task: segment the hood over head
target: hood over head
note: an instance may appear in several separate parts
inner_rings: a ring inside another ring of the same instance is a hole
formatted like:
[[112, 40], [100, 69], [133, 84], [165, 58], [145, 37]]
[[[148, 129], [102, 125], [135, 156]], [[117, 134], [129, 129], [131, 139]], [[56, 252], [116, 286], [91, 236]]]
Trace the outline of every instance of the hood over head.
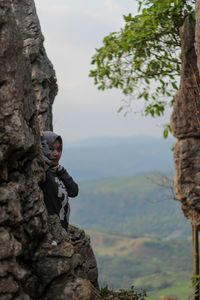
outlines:
[[51, 131], [43, 131], [41, 137], [41, 141], [44, 141], [44, 139], [47, 143], [49, 147], [57, 140], [59, 140], [61, 144], [61, 150], [63, 145], [63, 144], [61, 136], [60, 136], [55, 133]]

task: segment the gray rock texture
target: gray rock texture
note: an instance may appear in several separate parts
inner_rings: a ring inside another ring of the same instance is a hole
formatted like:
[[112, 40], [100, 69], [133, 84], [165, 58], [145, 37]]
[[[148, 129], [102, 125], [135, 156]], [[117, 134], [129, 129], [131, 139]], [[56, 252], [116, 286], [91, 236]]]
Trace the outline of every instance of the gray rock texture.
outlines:
[[55, 73], [51, 64], [46, 55], [43, 45], [43, 39], [35, 9], [34, 2], [29, 0], [0, 0], [0, 97], [0, 201], [1, 205], [0, 216], [0, 300], [65, 299], [101, 299], [98, 290], [96, 261], [90, 245], [89, 239], [82, 230], [71, 226], [68, 233], [63, 230], [57, 217], [48, 217], [43, 201], [43, 195], [38, 184], [43, 180], [45, 175], [43, 162], [40, 158], [40, 129], [52, 129], [52, 104], [57, 91]]
[[39, 244], [39, 240], [43, 237], [47, 230], [47, 218], [42, 196], [38, 183], [43, 177], [43, 170], [37, 157], [39, 152], [39, 129], [37, 116], [36, 101], [31, 78], [31, 71], [30, 67], [22, 53], [23, 45], [21, 35], [15, 20], [10, 1], [2, 0], [0, 7], [0, 57], [1, 61], [0, 68], [0, 142], [0, 200], [1, 204], [0, 221], [0, 238], [1, 242], [0, 259], [0, 292], [2, 299], [29, 299], [29, 296], [23, 291], [22, 284], [27, 275], [28, 269], [23, 263], [30, 261]]
[[[189, 219], [192, 224], [200, 225], [200, 82], [198, 66], [200, 57], [199, 56], [199, 38], [196, 42], [196, 52], [195, 49], [195, 23], [187, 17], [182, 30], [182, 65], [180, 87], [176, 96], [171, 121], [172, 131], [177, 140], [174, 153], [174, 158], [176, 170], [176, 176], [175, 185], [177, 198], [181, 201], [184, 214]], [[197, 32], [196, 37], [199, 35], [200, 27]]]
[[[58, 217], [54, 216], [49, 218], [48, 219], [48, 226], [49, 230], [47, 235], [42, 241], [32, 257], [32, 264], [28, 275], [24, 284], [24, 288], [31, 297], [31, 299], [67, 299], [85, 299], [101, 299], [98, 289], [97, 276], [97, 270], [96, 261], [88, 239], [88, 238], [83, 231], [69, 224], [69, 231], [67, 232], [62, 228]], [[83, 252], [88, 253], [87, 257], [83, 255]], [[91, 276], [91, 271], [95, 272]], [[78, 248], [75, 244], [79, 244]]]
[[36, 102], [38, 113], [39, 125], [42, 130], [52, 130], [52, 105], [58, 89], [56, 81], [55, 72], [51, 63], [47, 56], [44, 46], [43, 47], [44, 38], [42, 34], [39, 21], [37, 16], [36, 11], [35, 5], [33, 0], [12, 0], [12, 5], [15, 16], [15, 18], [23, 40], [23, 49], [31, 68], [32, 81], [35, 93], [36, 98]]
[[196, 0], [195, 5], [196, 18], [195, 35], [195, 48], [197, 56], [197, 64], [199, 72], [200, 72], [200, 0]]

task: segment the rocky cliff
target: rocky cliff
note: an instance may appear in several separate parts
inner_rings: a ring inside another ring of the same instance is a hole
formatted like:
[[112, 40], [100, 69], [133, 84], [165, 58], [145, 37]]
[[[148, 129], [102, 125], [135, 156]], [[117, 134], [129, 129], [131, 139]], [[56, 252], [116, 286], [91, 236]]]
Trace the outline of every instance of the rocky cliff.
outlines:
[[177, 140], [174, 153], [174, 158], [176, 169], [176, 176], [175, 185], [177, 198], [181, 201], [184, 214], [189, 219], [192, 224], [199, 226], [200, 224], [200, 82], [199, 73], [200, 59], [199, 46], [200, 40], [199, 13], [200, 1], [197, 1], [196, 5], [197, 21], [195, 30], [195, 21], [190, 18], [186, 18], [183, 28], [181, 29], [182, 39], [182, 62], [180, 87], [175, 98], [175, 102], [171, 119], [171, 124], [173, 133]]
[[57, 87], [54, 69], [48, 59], [43, 46], [43, 39], [33, 0], [0, 0], [0, 55], [1, 59], [0, 72], [0, 199], [1, 206], [0, 218], [0, 300], [16, 299], [23, 300], [34, 299], [100, 299], [97, 280], [97, 270], [96, 261], [91, 248], [89, 237], [80, 229], [70, 226], [68, 234], [62, 229], [58, 220], [54, 218], [48, 218], [43, 201], [43, 196], [38, 183], [44, 179], [43, 163], [40, 159], [40, 151], [39, 142], [41, 129], [52, 129], [52, 105], [57, 91]]
[[35, 5], [33, 0], [12, 0], [12, 6], [16, 22], [20, 31], [23, 42], [23, 52], [31, 69], [31, 74], [33, 87], [35, 92], [36, 104], [38, 115], [39, 125], [41, 129], [52, 130], [52, 105], [56, 96], [58, 89], [56, 81], [55, 72], [51, 63], [47, 56], [44, 46], [43, 47], [44, 38], [42, 34], [39, 21], [37, 16], [36, 11]]

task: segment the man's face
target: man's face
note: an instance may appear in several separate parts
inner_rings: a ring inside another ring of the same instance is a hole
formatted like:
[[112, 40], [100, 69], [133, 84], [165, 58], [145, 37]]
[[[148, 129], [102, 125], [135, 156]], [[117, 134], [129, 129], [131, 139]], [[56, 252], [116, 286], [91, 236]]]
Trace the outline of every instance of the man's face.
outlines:
[[51, 166], [57, 166], [59, 163], [60, 157], [61, 159], [62, 150], [62, 146], [59, 140], [57, 140], [51, 145], [50, 150], [51, 148]]

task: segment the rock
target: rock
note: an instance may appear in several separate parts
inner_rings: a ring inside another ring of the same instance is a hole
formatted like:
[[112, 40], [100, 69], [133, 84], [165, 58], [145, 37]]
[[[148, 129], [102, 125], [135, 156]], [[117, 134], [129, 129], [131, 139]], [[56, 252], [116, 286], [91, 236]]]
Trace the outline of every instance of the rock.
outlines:
[[69, 225], [68, 231], [71, 243], [75, 247], [75, 251], [80, 254], [83, 258], [84, 262], [83, 265], [83, 269], [81, 269], [77, 270], [77, 274], [81, 277], [89, 279], [93, 284], [94, 286], [98, 288], [98, 274], [97, 263], [92, 249], [90, 245], [90, 240], [89, 236], [86, 235], [84, 231], [79, 229], [75, 226]]
[[15, 280], [10, 276], [8, 276], [8, 278], [7, 276], [5, 280], [4, 278], [0, 280], [0, 294], [5, 294], [9, 293], [10, 295], [10, 293], [14, 294], [18, 291], [19, 287], [19, 286]]
[[52, 64], [48, 58], [45, 49], [43, 45], [44, 39], [42, 34], [40, 25], [39, 20], [37, 16], [34, 1], [30, 0], [13, 0], [13, 7], [16, 19], [22, 36], [24, 48], [24, 52], [30, 63], [32, 80], [34, 90], [37, 102], [37, 106], [39, 122], [39, 125], [42, 130], [52, 130], [52, 105], [58, 90], [55, 74]]
[[58, 244], [63, 241], [69, 241], [69, 236], [67, 232], [65, 230], [60, 224], [60, 221], [58, 216], [54, 215], [52, 216], [48, 216], [48, 225], [49, 231], [51, 235], [50, 239], [49, 237], [49, 242], [52, 243], [52, 241], [56, 241]]
[[44, 129], [52, 129], [52, 105], [57, 91], [57, 87], [54, 69], [46, 54], [43, 44], [44, 39], [42, 35], [33, 0], [15, 0], [11, 1], [1, 0], [0, 15], [0, 37], [1, 41], [0, 52], [1, 63], [0, 68], [0, 155], [0, 201], [1, 205], [0, 218], [0, 300], [69, 299], [101, 299], [98, 289], [96, 260], [90, 245], [89, 237], [80, 229], [70, 226], [67, 233], [61, 226], [58, 217], [48, 216], [40, 186], [41, 181], [45, 178], [44, 164], [41, 159], [40, 148], [40, 131]]
[[171, 125], [173, 132], [174, 136], [179, 139], [194, 138], [200, 138], [200, 112], [199, 91], [200, 81], [199, 74], [197, 66], [197, 58], [194, 45], [195, 39], [195, 25], [193, 21], [188, 16], [185, 20], [184, 25], [182, 29], [182, 52], [181, 56], [182, 60], [180, 87], [177, 94], [175, 98], [175, 103], [173, 107], [173, 112], [171, 118]]
[[5, 225], [7, 225], [6, 224], [10, 226], [18, 224], [22, 221], [21, 206], [19, 194], [19, 185], [12, 182], [11, 182], [7, 184], [5, 184], [5, 183], [1, 185], [0, 190], [0, 201], [1, 205], [0, 216], [0, 224]]
[[59, 300], [63, 300], [67, 299], [74, 300], [98, 300], [102, 299], [97, 291], [92, 284], [88, 281], [84, 279], [77, 278], [76, 280], [67, 283], [65, 278], [61, 278], [52, 284], [52, 285], [49, 290], [47, 290], [46, 294], [43, 299], [46, 300], [52, 300], [50, 299]]
[[[28, 266], [24, 262], [26, 258], [26, 248], [31, 247], [28, 257], [31, 258], [35, 248], [30, 245], [36, 246], [47, 228], [47, 223], [44, 206], [42, 200], [42, 194], [38, 185], [40, 179], [39, 172], [44, 173], [40, 165], [34, 161], [39, 152], [39, 136], [40, 136], [38, 123], [36, 101], [31, 78], [31, 68], [23, 54], [23, 41], [12, 10], [11, 2], [6, 0], [2, 0], [0, 12], [0, 37], [1, 41], [0, 52], [1, 63], [0, 68], [0, 138], [1, 142], [0, 149], [0, 163], [1, 167], [0, 178], [0, 195], [1, 209], [0, 236], [1, 243], [0, 258], [1, 265], [0, 280], [0, 299], [29, 299], [29, 297], [23, 290], [22, 282], [27, 275]], [[34, 199], [35, 209], [29, 214], [29, 218], [26, 218], [26, 208]], [[30, 237], [25, 230], [30, 227], [31, 222], [36, 224], [32, 231], [33, 237]], [[34, 222], [35, 218], [40, 218], [43, 223]], [[33, 172], [35, 166], [38, 172]], [[28, 168], [30, 174], [26, 173]]]
[[6, 259], [10, 257], [16, 257], [21, 254], [22, 247], [20, 242], [18, 242], [10, 232], [4, 228], [0, 228], [0, 242], [1, 246], [0, 253], [0, 259]]
[[200, 153], [199, 149], [200, 143], [200, 101], [199, 97], [200, 83], [200, 79], [197, 64], [199, 57], [197, 58], [198, 51], [195, 51], [195, 23], [188, 16], [185, 21], [182, 31], [182, 62], [180, 87], [176, 96], [171, 119], [171, 125], [174, 136], [178, 139], [175, 148], [174, 155], [174, 159], [176, 170], [175, 186], [176, 194], [176, 198], [181, 201], [184, 214], [189, 219], [192, 224], [200, 225], [200, 169], [199, 165], [200, 161]]
[[200, 0], [196, 0], [195, 5], [196, 18], [194, 19], [196, 19], [195, 34], [195, 49], [197, 57], [197, 64], [199, 72], [200, 74]]
[[[37, 296], [43, 299], [46, 290], [53, 282], [53, 290], [58, 292], [58, 287], [64, 289], [63, 294], [59, 295], [60, 299], [69, 293], [70, 295], [74, 293], [73, 290], [75, 285], [74, 281], [81, 283], [80, 291], [83, 292], [84, 286], [82, 288], [82, 283], [87, 283], [88, 288], [93, 296], [94, 291], [99, 298], [98, 285], [98, 272], [95, 258], [90, 245], [90, 239], [83, 231], [69, 224], [69, 231], [67, 232], [63, 229], [57, 216], [51, 216], [48, 218], [49, 230], [46, 241], [45, 238], [35, 253], [31, 272], [34, 276], [30, 274], [25, 291], [32, 290], [31, 295], [33, 298]], [[52, 241], [56, 241], [56, 245], [52, 245]], [[60, 282], [59, 278], [62, 278], [62, 288]], [[75, 294], [73, 299], [78, 299]], [[56, 289], [54, 286], [54, 282], [56, 282]], [[67, 286], [70, 290], [65, 290]], [[83, 281], [79, 281], [79, 279], [84, 279]], [[51, 297], [49, 295], [45, 297]], [[77, 296], [78, 291], [76, 291]], [[55, 232], [56, 229], [57, 235]], [[34, 292], [35, 289], [36, 295]]]

